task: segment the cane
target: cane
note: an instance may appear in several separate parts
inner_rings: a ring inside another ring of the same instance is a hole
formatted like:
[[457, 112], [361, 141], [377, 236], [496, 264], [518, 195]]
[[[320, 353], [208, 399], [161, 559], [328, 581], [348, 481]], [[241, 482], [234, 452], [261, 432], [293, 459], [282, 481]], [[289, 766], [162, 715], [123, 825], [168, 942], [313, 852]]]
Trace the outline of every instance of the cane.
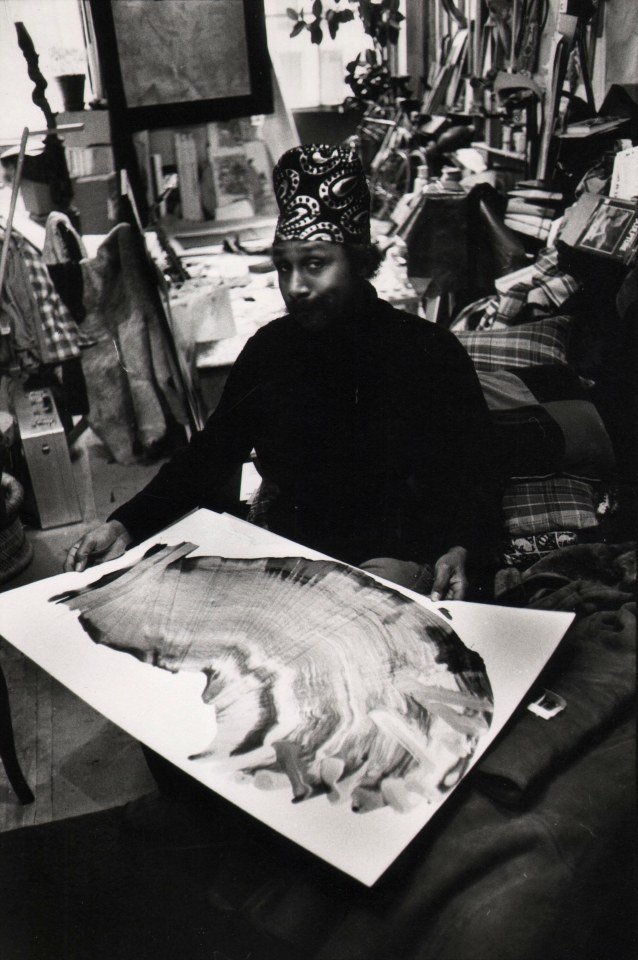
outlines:
[[[22, 134], [17, 163], [12, 185], [12, 192], [0, 259], [0, 297], [1, 299], [12, 228], [12, 224], [23, 167], [29, 130], [25, 127]], [[7, 335], [12, 332], [7, 322], [3, 322], [0, 313], [0, 334]]]

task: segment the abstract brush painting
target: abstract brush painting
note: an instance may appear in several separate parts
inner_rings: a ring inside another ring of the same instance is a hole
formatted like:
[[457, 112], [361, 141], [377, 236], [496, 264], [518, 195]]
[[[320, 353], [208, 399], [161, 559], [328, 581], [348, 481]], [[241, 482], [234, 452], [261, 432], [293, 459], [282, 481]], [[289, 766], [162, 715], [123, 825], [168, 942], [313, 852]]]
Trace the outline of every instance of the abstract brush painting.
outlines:
[[492, 691], [482, 658], [465, 646], [445, 619], [412, 599], [353, 568], [332, 561], [283, 558], [232, 559], [216, 556], [188, 556], [196, 546], [185, 542], [176, 546], [157, 545], [133, 565], [102, 577], [86, 587], [50, 598], [79, 612], [79, 623], [92, 639], [166, 671], [196, 671], [205, 675], [203, 701], [214, 705], [216, 722], [209, 747], [190, 759], [225, 763], [235, 776], [263, 790], [282, 790], [282, 796], [297, 803], [318, 796], [361, 813], [387, 806], [403, 812], [425, 802], [438, 802], [461, 779], [492, 716]]

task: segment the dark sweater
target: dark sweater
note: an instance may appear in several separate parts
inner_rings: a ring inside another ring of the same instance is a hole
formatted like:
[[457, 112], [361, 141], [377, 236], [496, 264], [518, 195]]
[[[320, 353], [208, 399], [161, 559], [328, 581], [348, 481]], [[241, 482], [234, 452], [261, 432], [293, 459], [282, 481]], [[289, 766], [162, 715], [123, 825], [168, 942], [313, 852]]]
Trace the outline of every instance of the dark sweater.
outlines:
[[216, 510], [230, 509], [222, 490], [254, 448], [262, 474], [282, 491], [267, 516], [272, 531], [352, 564], [379, 556], [430, 562], [456, 544], [478, 552], [492, 544], [496, 530], [493, 492], [488, 479], [489, 417], [472, 363], [457, 339], [446, 330], [388, 305], [365, 283], [354, 317], [345, 318], [326, 334], [306, 333], [289, 317], [278, 318], [258, 331], [248, 342], [231, 370], [221, 401], [203, 429], [163, 467], [142, 492], [112, 513], [139, 542], [199, 505]]

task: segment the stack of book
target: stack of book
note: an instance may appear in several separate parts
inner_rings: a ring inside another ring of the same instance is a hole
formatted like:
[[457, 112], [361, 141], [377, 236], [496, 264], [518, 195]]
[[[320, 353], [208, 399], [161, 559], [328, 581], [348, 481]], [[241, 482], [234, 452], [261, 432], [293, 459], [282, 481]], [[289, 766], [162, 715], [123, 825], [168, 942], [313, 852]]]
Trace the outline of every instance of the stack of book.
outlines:
[[613, 198], [591, 193], [584, 193], [566, 212], [558, 237], [561, 242], [574, 249], [629, 265], [633, 264], [638, 256], [638, 212], [634, 202]]
[[561, 213], [563, 200], [562, 193], [549, 190], [537, 183], [532, 181], [518, 183], [515, 188], [508, 192], [508, 200], [505, 215], [505, 224], [512, 229], [522, 234], [542, 240], [547, 240], [552, 224]]

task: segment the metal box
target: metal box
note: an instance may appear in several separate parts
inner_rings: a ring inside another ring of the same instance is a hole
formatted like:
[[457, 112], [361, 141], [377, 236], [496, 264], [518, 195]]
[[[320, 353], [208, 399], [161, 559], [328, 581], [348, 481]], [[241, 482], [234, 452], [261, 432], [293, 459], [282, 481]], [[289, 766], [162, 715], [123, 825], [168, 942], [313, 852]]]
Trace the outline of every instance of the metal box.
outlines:
[[71, 464], [66, 436], [50, 390], [44, 389], [26, 391], [17, 388], [14, 398], [14, 408], [40, 525], [44, 529], [82, 521], [82, 515]]

